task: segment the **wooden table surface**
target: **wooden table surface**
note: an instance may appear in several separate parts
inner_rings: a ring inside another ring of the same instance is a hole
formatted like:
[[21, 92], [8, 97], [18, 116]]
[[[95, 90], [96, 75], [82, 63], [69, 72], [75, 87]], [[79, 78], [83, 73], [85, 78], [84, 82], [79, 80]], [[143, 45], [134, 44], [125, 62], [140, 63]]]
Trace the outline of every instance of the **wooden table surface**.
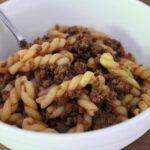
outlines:
[[[148, 132], [136, 141], [125, 148], [123, 149], [126, 150], [150, 150], [150, 129]], [[0, 150], [7, 150], [9, 149], [0, 144]], [[141, 0], [148, 4], [150, 5], [150, 0]], [[6, 0], [0, 0], [0, 3], [4, 2]]]

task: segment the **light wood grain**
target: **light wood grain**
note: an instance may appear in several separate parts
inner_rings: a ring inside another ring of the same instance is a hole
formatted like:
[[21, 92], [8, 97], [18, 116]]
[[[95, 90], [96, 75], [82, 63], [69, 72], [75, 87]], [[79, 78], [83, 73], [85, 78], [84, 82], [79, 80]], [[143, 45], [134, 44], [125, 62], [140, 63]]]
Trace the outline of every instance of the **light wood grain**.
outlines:
[[[150, 150], [150, 129], [146, 134], [136, 141], [125, 148], [122, 150]], [[1, 144], [0, 145], [0, 150], [9, 150], [9, 149], [5, 147]], [[144, 2], [150, 5], [150, 0], [143, 0]], [[0, 0], [0, 3], [4, 2], [6, 0]]]

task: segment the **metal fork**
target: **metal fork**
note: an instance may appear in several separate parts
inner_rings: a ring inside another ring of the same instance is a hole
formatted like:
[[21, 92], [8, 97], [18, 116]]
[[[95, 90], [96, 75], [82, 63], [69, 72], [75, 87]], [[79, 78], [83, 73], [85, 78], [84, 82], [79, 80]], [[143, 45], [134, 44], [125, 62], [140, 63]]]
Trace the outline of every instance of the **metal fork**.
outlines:
[[27, 44], [27, 42], [22, 35], [18, 30], [8, 18], [0, 9], [0, 18], [3, 23], [4, 23], [14, 36], [16, 39], [18, 43], [18, 44], [20, 47], [21, 48], [25, 47]]

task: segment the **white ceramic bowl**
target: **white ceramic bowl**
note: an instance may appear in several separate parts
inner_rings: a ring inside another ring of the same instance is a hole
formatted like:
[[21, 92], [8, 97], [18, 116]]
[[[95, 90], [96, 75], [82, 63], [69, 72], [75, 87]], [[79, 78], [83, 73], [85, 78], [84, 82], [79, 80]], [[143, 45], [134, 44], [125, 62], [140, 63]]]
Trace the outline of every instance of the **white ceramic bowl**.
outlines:
[[[60, 24], [79, 25], [92, 26], [98, 30], [102, 31], [115, 38], [121, 41], [127, 50], [133, 52], [136, 56], [139, 62], [149, 65], [150, 49], [149, 37], [150, 35], [150, 8], [147, 6], [135, 0], [126, 0], [122, 1], [118, 0], [78, 0], [25, 0], [12, 0], [0, 5], [0, 7], [13, 22], [26, 38], [30, 41], [36, 37], [45, 33], [47, 29], [57, 23]], [[54, 134], [39, 133], [22, 130], [2, 123], [0, 123], [0, 143], [5, 145], [14, 150], [79, 150], [109, 150], [107, 149], [113, 150], [120, 149], [131, 143], [150, 129], [150, 109], [132, 119], [114, 126], [90, 132], [73, 134]], [[0, 21], [0, 57], [3, 58], [17, 49], [17, 45], [11, 34], [8, 31]]]

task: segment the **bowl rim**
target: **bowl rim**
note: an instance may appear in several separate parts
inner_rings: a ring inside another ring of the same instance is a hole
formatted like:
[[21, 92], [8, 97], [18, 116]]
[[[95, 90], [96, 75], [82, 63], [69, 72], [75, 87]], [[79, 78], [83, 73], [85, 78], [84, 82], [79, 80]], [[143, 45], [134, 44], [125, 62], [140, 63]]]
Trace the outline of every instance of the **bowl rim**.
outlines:
[[[79, 137], [77, 136], [84, 137], [82, 138], [87, 137], [92, 137], [96, 135], [97, 134], [104, 134], [104, 133], [106, 134], [112, 132], [110, 131], [114, 131], [118, 129], [122, 129], [126, 127], [127, 126], [133, 125], [131, 124], [135, 122], [140, 122], [143, 118], [147, 118], [150, 117], [150, 108], [148, 108], [148, 109], [134, 117], [123, 122], [107, 127], [100, 129], [90, 131], [75, 133], [53, 133], [55, 134], [51, 133], [40, 132], [32, 131], [16, 127], [5, 123], [0, 121], [0, 130], [4, 129], [8, 130], [9, 128], [9, 130], [17, 133], [18, 132], [20, 134], [30, 136], [30, 135], [35, 136], [46, 136], [44, 137], [48, 136], [50, 138], [51, 135], [54, 138], [60, 137], [61, 138], [71, 138], [69, 137], [74, 138], [72, 137], [77, 138]], [[150, 126], [149, 125], [149, 129], [146, 130], [149, 130], [150, 128]], [[147, 123], [150, 124], [150, 122]]]
[[[69, 139], [70, 137], [75, 139], [79, 137], [80, 136], [81, 138], [92, 137], [98, 134], [98, 135], [102, 134], [106, 133], [104, 134], [110, 133], [110, 131], [114, 131], [120, 128], [125, 128], [126, 126], [130, 126], [131, 124], [135, 122], [139, 122], [144, 118], [150, 117], [150, 108], [148, 108], [148, 109], [136, 116], [123, 122], [119, 123], [118, 124], [107, 127], [100, 129], [89, 131], [78, 133], [70, 133], [66, 134], [60, 133], [51, 134], [49, 133], [39, 132], [27, 130], [16, 127], [13, 126], [0, 121], [0, 130], [7, 130], [15, 132], [22, 135], [32, 136], [33, 137], [42, 136], [50, 138], [50, 137], [55, 138], [62, 138]], [[7, 1], [0, 4], [0, 8], [5, 8], [9, 5], [14, 4], [20, 2], [20, 0], [10, 0], [12, 1]], [[141, 5], [141, 7], [149, 8], [149, 6], [142, 2], [138, 0], [128, 0], [128, 1], [132, 2], [137, 5]], [[149, 128], [148, 131], [150, 128], [150, 126]]]

